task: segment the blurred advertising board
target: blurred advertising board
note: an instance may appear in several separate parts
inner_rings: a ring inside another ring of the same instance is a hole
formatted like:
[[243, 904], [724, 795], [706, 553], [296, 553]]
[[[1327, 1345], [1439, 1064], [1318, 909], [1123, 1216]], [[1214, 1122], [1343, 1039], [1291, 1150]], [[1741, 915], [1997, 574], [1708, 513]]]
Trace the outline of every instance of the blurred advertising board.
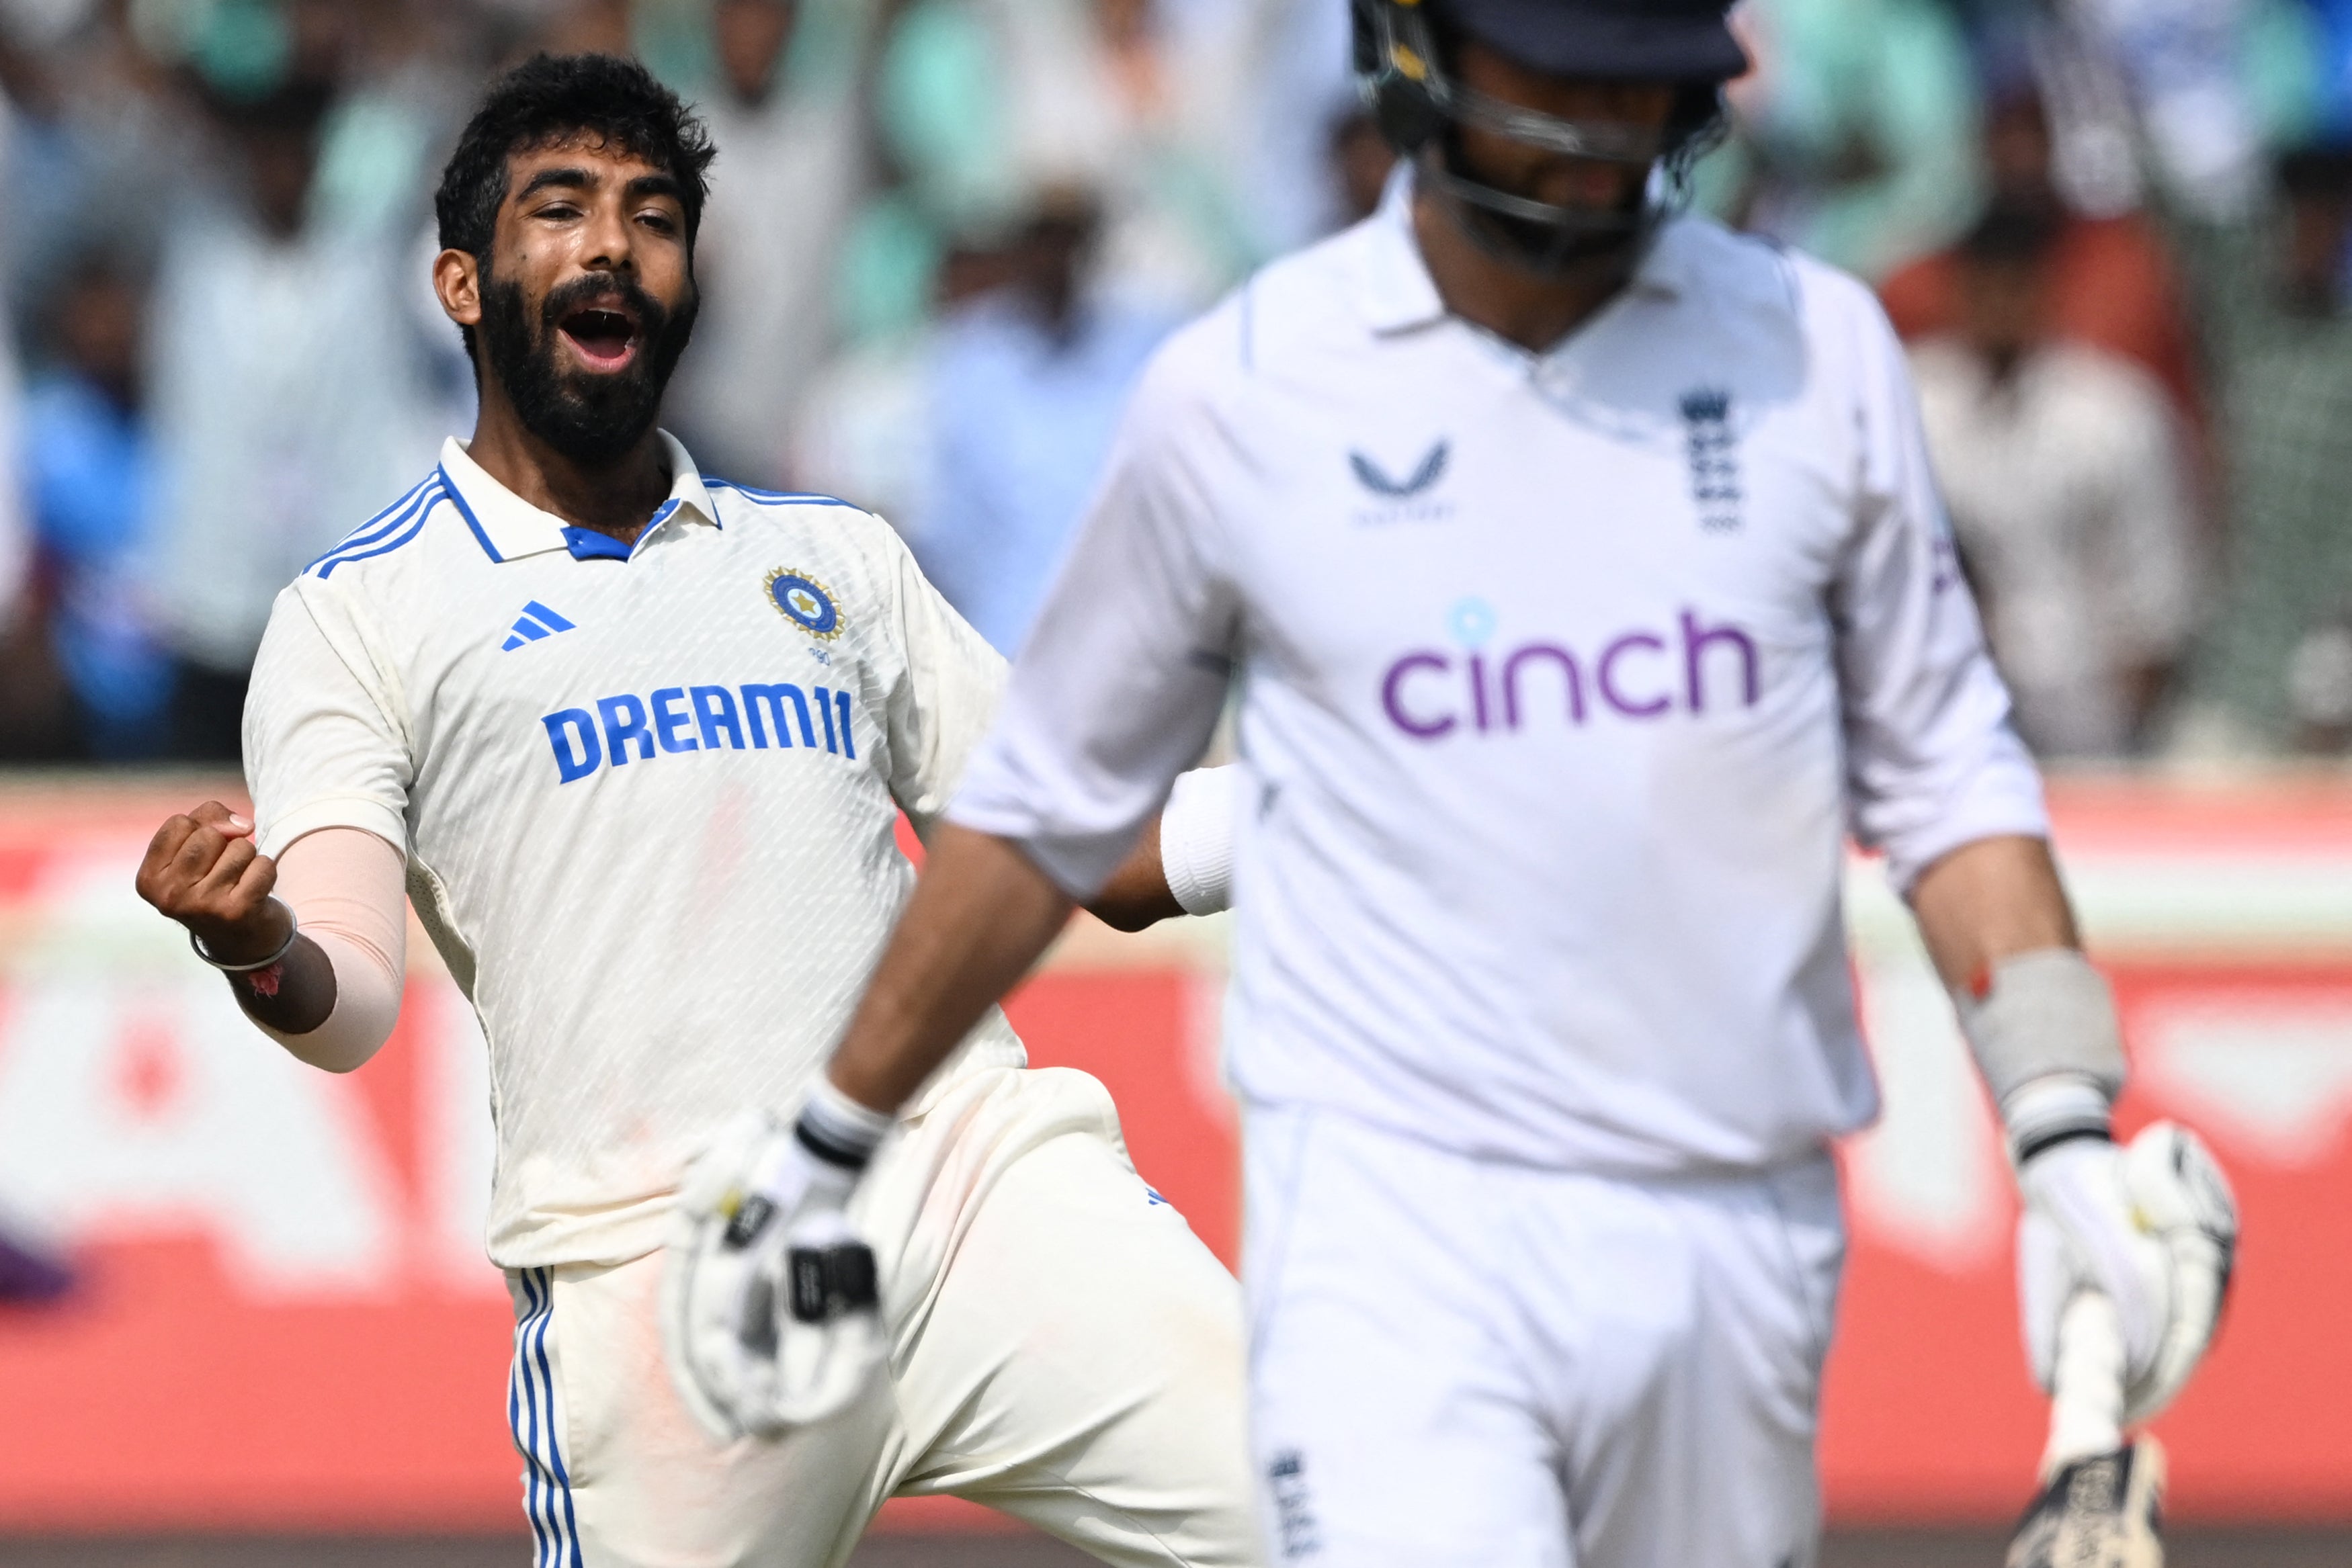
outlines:
[[[131, 891], [131, 867], [162, 817], [224, 787], [212, 779], [31, 779], [0, 785], [0, 1215], [71, 1258], [78, 1286], [56, 1304], [0, 1309], [0, 1531], [521, 1530], [517, 1463], [503, 1422], [510, 1309], [479, 1242], [489, 1157], [483, 1048], [469, 1009], [413, 932], [410, 994], [394, 1042], [362, 1071], [342, 1079], [300, 1068], [246, 1025], [223, 988]], [[2116, 983], [2138, 1071], [2126, 1119], [2177, 1115], [2205, 1132], [2234, 1175], [2248, 1220], [2237, 1298], [2211, 1365], [2159, 1428], [2172, 1449], [2176, 1515], [2205, 1519], [2352, 1520], [2352, 1338], [2340, 1331], [2352, 1273], [2352, 781], [2280, 780], [2209, 789], [2084, 779], [2053, 790], [2070, 879], [2095, 948]], [[2019, 1350], [2008, 1243], [2015, 1211], [1992, 1119], [1915, 936], [1874, 865], [1855, 863], [1850, 893], [1856, 972], [1887, 1103], [1883, 1122], [1843, 1151], [1854, 1247], [1825, 1400], [1823, 1458], [1832, 1513], [1852, 1522], [1997, 1519], [2020, 1504], [2039, 1448], [2041, 1416]], [[1077, 927], [1012, 1009], [1034, 1060], [1091, 1070], [1112, 1087], [1138, 1166], [1228, 1260], [1239, 1232], [1233, 1113], [1217, 1079], [1221, 923], [1194, 921], [1131, 938]], [[885, 1515], [908, 1529], [982, 1526], [979, 1511], [934, 1502]]]

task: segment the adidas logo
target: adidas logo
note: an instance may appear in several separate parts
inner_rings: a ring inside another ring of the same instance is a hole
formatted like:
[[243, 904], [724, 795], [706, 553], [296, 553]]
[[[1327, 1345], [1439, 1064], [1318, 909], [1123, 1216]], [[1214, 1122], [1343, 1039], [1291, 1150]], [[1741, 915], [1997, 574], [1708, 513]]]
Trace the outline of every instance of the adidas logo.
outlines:
[[501, 651], [510, 651], [557, 633], [574, 629], [574, 623], [537, 601], [527, 602], [521, 614], [513, 624], [510, 634], [501, 647]]

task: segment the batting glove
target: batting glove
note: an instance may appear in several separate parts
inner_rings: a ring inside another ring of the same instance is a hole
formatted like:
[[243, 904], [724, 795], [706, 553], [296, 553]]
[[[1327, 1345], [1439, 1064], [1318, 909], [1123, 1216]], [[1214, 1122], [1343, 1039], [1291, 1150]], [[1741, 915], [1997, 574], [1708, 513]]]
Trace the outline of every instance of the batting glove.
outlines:
[[821, 1084], [797, 1123], [789, 1127], [762, 1113], [745, 1117], [692, 1166], [681, 1193], [664, 1286], [664, 1350], [674, 1384], [699, 1423], [721, 1443], [746, 1435], [770, 1439], [838, 1414], [864, 1395], [886, 1358], [875, 1259], [845, 1212], [859, 1174], [889, 1122]]
[[2018, 1175], [2024, 1205], [2019, 1237], [2021, 1304], [2028, 1349], [2037, 1379], [2046, 1391], [2053, 1387], [2060, 1319], [2078, 1291], [2102, 1291], [2115, 1307], [2125, 1346], [2125, 1426], [2149, 1420], [2171, 1402], [2201, 1360], [2212, 1338], [2228, 1288], [2238, 1228], [2235, 1203], [2221, 1169], [2200, 1139], [2176, 1124], [2151, 1124], [2126, 1149], [2103, 1137], [2074, 1137], [2045, 1146], [2021, 1161]]

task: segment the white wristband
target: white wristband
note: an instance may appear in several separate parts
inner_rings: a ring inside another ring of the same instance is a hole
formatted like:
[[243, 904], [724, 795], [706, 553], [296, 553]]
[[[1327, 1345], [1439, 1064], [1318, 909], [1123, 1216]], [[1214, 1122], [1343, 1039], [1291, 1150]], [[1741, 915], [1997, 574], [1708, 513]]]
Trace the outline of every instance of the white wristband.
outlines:
[[2089, 1077], [2073, 1072], [2061, 1072], [2030, 1080], [2003, 1098], [2000, 1108], [2013, 1161], [2020, 1167], [2035, 1155], [2057, 1144], [2083, 1137], [2107, 1138], [2111, 1136], [2110, 1099], [2103, 1085]]
[[841, 1092], [821, 1071], [798, 1117], [794, 1130], [797, 1142], [818, 1159], [847, 1170], [861, 1170], [895, 1124], [896, 1117], [864, 1105]]
[[2110, 1100], [2121, 1090], [2126, 1071], [2117, 1012], [2107, 983], [2078, 950], [2055, 947], [2012, 955], [1993, 965], [1983, 982], [1955, 996], [1961, 1030], [1996, 1100], [2006, 1107], [2012, 1094], [2036, 1080], [2061, 1074], [2075, 1076], [2098, 1086]]
[[1235, 824], [1244, 782], [1240, 767], [1232, 765], [1187, 772], [1177, 777], [1160, 819], [1160, 859], [1169, 888], [1181, 906], [1192, 915], [1213, 915], [1230, 907]]

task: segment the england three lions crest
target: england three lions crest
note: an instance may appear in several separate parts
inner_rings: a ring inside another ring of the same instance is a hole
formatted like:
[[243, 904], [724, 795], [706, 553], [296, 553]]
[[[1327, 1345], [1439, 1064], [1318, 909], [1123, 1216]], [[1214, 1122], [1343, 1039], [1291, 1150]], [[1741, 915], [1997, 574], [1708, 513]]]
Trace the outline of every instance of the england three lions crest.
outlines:
[[1679, 399], [1692, 497], [1702, 528], [1711, 532], [1731, 532], [1740, 528], [1743, 491], [1731, 392], [1715, 387], [1690, 390]]

